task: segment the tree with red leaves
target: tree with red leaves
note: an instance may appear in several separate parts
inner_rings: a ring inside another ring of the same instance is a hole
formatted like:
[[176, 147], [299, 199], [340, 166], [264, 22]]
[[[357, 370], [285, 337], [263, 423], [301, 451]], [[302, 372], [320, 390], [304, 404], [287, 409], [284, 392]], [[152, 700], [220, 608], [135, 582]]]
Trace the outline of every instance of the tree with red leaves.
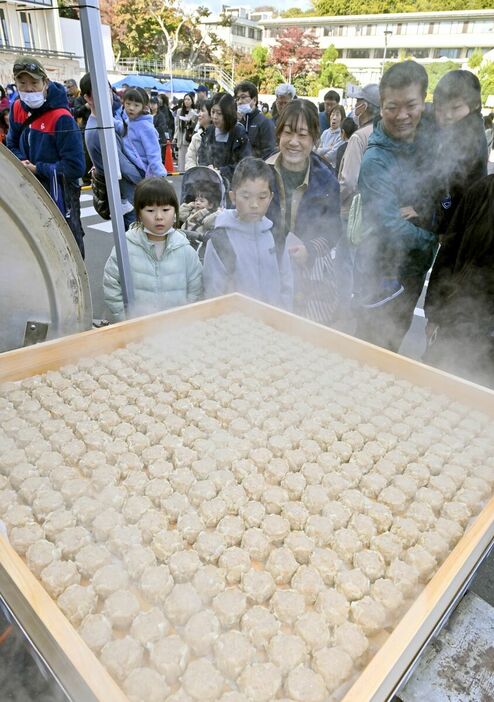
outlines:
[[294, 77], [299, 77], [304, 76], [310, 73], [319, 73], [319, 63], [322, 53], [315, 36], [313, 32], [303, 30], [297, 27], [287, 27], [280, 35], [277, 40], [277, 44], [272, 48], [271, 57], [273, 62], [285, 76], [287, 80], [290, 74]]

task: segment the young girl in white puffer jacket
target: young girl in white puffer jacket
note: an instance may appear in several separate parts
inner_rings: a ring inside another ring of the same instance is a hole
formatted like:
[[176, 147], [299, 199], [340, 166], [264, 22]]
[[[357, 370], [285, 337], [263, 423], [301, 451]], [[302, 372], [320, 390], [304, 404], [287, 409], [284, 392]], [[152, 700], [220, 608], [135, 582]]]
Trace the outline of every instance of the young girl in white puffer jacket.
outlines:
[[[134, 204], [137, 220], [126, 233], [130, 265], [136, 303], [130, 311], [130, 317], [147, 314], [198, 301], [203, 294], [202, 269], [197, 253], [190, 245], [184, 234], [173, 227], [178, 220], [179, 206], [174, 188], [164, 178], [154, 177], [140, 181], [135, 191]], [[112, 321], [122, 321], [125, 317], [121, 284], [115, 248], [113, 248], [104, 270], [104, 298]]]

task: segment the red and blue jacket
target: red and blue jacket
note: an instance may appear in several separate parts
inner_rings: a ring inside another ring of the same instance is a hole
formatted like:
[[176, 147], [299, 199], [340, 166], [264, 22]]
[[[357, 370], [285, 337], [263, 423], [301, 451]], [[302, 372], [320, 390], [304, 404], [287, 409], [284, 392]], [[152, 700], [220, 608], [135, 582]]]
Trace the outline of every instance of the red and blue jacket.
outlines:
[[[21, 160], [28, 160], [36, 166], [36, 176], [48, 191], [51, 177], [55, 166], [58, 177], [64, 176], [67, 181], [76, 181], [85, 173], [85, 161], [81, 133], [75, 120], [69, 111], [66, 92], [64, 86], [55, 82], [49, 82], [46, 101], [42, 107], [32, 111], [19, 99], [15, 100], [10, 109], [10, 125], [6, 142], [9, 149]], [[31, 114], [37, 115], [33, 122], [24, 129], [22, 125]]]

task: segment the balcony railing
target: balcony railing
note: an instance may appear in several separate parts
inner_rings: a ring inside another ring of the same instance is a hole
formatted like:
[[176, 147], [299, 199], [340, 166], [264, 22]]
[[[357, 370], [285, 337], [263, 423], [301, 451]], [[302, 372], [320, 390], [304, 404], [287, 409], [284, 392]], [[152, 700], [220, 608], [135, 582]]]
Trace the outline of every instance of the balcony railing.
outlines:
[[39, 5], [48, 7], [52, 7], [53, 5], [53, 0], [22, 0], [25, 1], [27, 5], [31, 5], [31, 4], [35, 5]]
[[[222, 68], [214, 64], [201, 64], [190, 66], [187, 61], [177, 61], [173, 63], [172, 72], [173, 77], [178, 78], [189, 78], [197, 80], [201, 82], [207, 81], [219, 83], [222, 89], [228, 92], [232, 92], [234, 85], [231, 75]], [[170, 78], [170, 73], [164, 61], [160, 60], [147, 60], [136, 58], [120, 58], [115, 65], [115, 70], [124, 73], [149, 73], [157, 77]]]
[[31, 49], [25, 49], [27, 48], [6, 44], [8, 45], [0, 45], [0, 52], [3, 53], [9, 52], [18, 55], [29, 53], [29, 55], [51, 58], [70, 59], [82, 58], [75, 55], [75, 53], [69, 52], [63, 52], [54, 50], [33, 48]]

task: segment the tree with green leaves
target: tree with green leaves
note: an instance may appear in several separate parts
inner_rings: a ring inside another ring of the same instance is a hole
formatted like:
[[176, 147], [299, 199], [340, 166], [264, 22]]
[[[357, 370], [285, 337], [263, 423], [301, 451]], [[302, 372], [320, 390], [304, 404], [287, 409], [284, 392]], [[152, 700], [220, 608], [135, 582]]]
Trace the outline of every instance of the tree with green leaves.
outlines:
[[455, 62], [449, 61], [425, 64], [423, 65], [427, 73], [429, 81], [428, 88], [427, 99], [432, 101], [433, 93], [440, 79], [447, 73], [452, 70], [456, 70], [460, 67]]
[[481, 49], [475, 49], [468, 61], [468, 65], [470, 69], [474, 70], [480, 67], [483, 61], [483, 53]]
[[319, 88], [332, 87], [341, 88], [345, 88], [348, 83], [356, 84], [358, 82], [349, 71], [346, 65], [339, 63], [335, 63], [339, 55], [337, 50], [334, 45], [330, 45], [324, 52], [320, 62]]
[[492, 0], [418, 0], [414, 2], [410, 0], [367, 0], [364, 6], [357, 0], [314, 0], [314, 15], [319, 16], [334, 16], [368, 14], [383, 14], [407, 12], [425, 12], [442, 11], [492, 9]]
[[482, 102], [485, 104], [489, 95], [494, 96], [494, 61], [484, 61], [480, 67], [477, 74], [481, 85]]
[[199, 61], [211, 60], [211, 53], [217, 47], [219, 42], [213, 38], [206, 43], [206, 38], [200, 27], [200, 19], [211, 14], [206, 6], [198, 6], [191, 15], [186, 13], [180, 4], [180, 0], [109, 0], [105, 0], [101, 10], [111, 14], [112, 37], [115, 53], [124, 57], [132, 57], [155, 60], [164, 56], [169, 71], [171, 69], [173, 58], [177, 54], [192, 66]]

